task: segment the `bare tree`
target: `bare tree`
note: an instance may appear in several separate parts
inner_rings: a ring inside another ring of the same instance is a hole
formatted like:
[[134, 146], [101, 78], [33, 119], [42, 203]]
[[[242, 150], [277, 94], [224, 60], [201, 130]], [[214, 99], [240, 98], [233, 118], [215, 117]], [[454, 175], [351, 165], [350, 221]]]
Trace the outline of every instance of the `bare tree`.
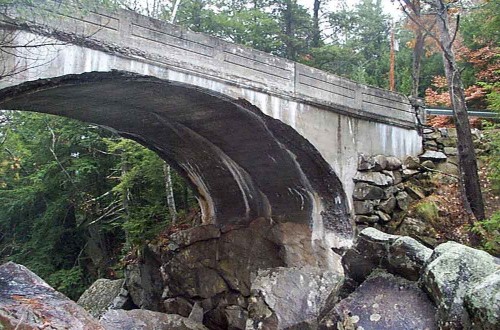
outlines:
[[[436, 40], [442, 52], [445, 72], [454, 114], [453, 118], [457, 131], [458, 141], [457, 145], [460, 171], [461, 171], [461, 179], [464, 195], [463, 202], [467, 211], [475, 215], [476, 219], [481, 220], [485, 219], [484, 206], [480, 185], [477, 162], [473, 141], [468, 118], [465, 96], [459, 67], [458, 67], [453, 49], [453, 45], [459, 26], [459, 16], [457, 16], [457, 23], [453, 32], [450, 22], [449, 9], [450, 5], [459, 1], [429, 0], [424, 0], [424, 3], [428, 4], [432, 12], [435, 16], [435, 22], [439, 35], [434, 34], [422, 24], [422, 22], [417, 20], [418, 15], [414, 11], [416, 8], [411, 0], [399, 0], [407, 6], [403, 7], [409, 18], [413, 20], [430, 36]], [[408, 10], [412, 11], [410, 14]]]

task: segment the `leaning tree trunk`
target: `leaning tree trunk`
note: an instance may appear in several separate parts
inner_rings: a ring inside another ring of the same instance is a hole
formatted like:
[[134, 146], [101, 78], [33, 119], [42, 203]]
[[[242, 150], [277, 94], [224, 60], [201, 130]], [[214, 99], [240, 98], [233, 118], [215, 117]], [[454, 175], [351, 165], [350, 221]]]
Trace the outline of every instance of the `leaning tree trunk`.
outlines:
[[449, 19], [446, 4], [441, 0], [433, 0], [432, 4], [437, 13], [437, 22], [436, 24], [440, 34], [440, 42], [443, 53], [444, 68], [454, 112], [454, 120], [457, 131], [458, 140], [457, 144], [462, 183], [465, 193], [464, 203], [467, 209], [473, 213], [478, 220], [482, 220], [485, 218], [484, 207], [481, 190], [476, 157], [468, 117], [464, 91], [459, 69], [457, 66], [452, 48], [453, 39], [450, 34]]

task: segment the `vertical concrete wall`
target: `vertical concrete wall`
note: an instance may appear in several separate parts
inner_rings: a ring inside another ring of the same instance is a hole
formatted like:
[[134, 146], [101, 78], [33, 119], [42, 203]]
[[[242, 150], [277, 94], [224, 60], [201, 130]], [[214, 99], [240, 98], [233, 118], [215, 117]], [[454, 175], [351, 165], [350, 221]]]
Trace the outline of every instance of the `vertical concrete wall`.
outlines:
[[212, 90], [236, 98], [244, 98], [258, 107], [266, 114], [282, 121], [289, 125], [311, 142], [321, 153], [342, 180], [347, 195], [351, 196], [353, 188], [352, 179], [355, 173], [358, 153], [394, 155], [399, 157], [420, 152], [421, 140], [415, 129], [415, 120], [408, 100], [401, 95], [366, 86], [296, 63], [276, 57], [129, 12], [120, 11], [116, 13], [90, 13], [84, 18], [76, 17], [54, 18], [49, 22], [44, 22], [49, 28], [35, 29], [36, 33], [22, 32], [17, 37], [19, 43], [35, 40], [53, 45], [36, 49], [37, 54], [9, 59], [11, 66], [22, 69], [19, 74], [0, 82], [1, 88], [36, 79], [94, 71], [122, 70], [189, 84]]

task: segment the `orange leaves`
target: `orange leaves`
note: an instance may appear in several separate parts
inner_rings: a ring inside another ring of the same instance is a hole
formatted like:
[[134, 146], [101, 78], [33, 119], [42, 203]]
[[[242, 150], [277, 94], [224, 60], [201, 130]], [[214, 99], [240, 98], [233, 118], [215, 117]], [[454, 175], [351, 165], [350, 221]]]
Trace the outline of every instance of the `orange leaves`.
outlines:
[[429, 106], [447, 107], [451, 107], [451, 100], [448, 91], [446, 78], [443, 76], [434, 76], [432, 83], [433, 88], [427, 88], [425, 92], [425, 103]]

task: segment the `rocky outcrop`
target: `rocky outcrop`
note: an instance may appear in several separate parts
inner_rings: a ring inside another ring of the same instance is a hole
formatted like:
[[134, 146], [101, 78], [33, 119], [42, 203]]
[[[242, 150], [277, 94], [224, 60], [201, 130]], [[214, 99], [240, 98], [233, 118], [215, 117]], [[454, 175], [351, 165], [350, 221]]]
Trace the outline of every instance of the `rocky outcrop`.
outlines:
[[354, 329], [377, 330], [391, 330], [438, 329], [434, 319], [435, 313], [435, 307], [422, 290], [415, 283], [382, 271], [375, 271], [351, 295], [332, 306], [327, 315], [319, 321], [320, 329]]
[[274, 324], [276, 329], [285, 329], [302, 324], [303, 328], [307, 325], [314, 327], [319, 310], [331, 292], [339, 290], [343, 282], [343, 276], [337, 272], [324, 272], [317, 268], [280, 268], [272, 269], [259, 271], [256, 277], [252, 282], [252, 295], [249, 301], [249, 318], [246, 329], [262, 329], [263, 325]]
[[[481, 309], [477, 301], [478, 294], [477, 287], [483, 279], [497, 271], [500, 270], [500, 261], [483, 251], [476, 250], [454, 242], [448, 242], [438, 246], [434, 251], [431, 257], [425, 267], [421, 282], [423, 287], [436, 304], [438, 308], [438, 322], [441, 329], [466, 329], [471, 328], [471, 323], [470, 316], [464, 305], [464, 299], [468, 295], [471, 302], [476, 302], [471, 305], [471, 312], [477, 308]], [[489, 312], [483, 312], [483, 314], [498, 315], [498, 310]], [[484, 320], [480, 317], [476, 317], [476, 323]], [[487, 309], [495, 308], [495, 303]], [[482, 285], [489, 286], [488, 282]]]
[[101, 320], [101, 322], [105, 330], [129, 329], [140, 330], [209, 330], [202, 324], [179, 315], [171, 314], [167, 314], [145, 310], [136, 310], [127, 311], [123, 310], [111, 310], [104, 314]]
[[499, 270], [480, 281], [471, 289], [465, 294], [465, 305], [470, 317], [472, 329], [478, 329], [491, 330], [500, 329], [500, 270]]
[[333, 292], [320, 312], [318, 320], [320, 329], [409, 329], [497, 329], [500, 321], [500, 260], [483, 251], [478, 250], [453, 242], [448, 242], [440, 245], [433, 251], [410, 237], [386, 234], [373, 228], [367, 228], [360, 232], [353, 246], [345, 252], [342, 258], [346, 279], [342, 288]]
[[52, 288], [39, 277], [25, 267], [11, 262], [9, 262], [0, 266], [0, 328], [5, 330], [24, 329], [44, 329], [101, 330], [103, 329], [102, 325], [88, 313], [85, 309]]
[[[127, 279], [126, 284], [135, 303], [144, 308], [145, 302], [153, 310], [189, 316], [197, 305], [197, 314], [210, 329], [245, 329], [247, 322], [270, 322], [279, 328], [313, 319], [325, 294], [329, 293], [333, 285], [341, 280], [341, 270], [340, 257], [321, 241], [313, 241], [310, 227], [303, 224], [290, 222], [284, 223], [275, 223], [267, 219], [261, 218], [244, 227], [220, 228], [211, 225], [207, 225], [184, 230], [171, 235], [160, 245], [148, 247], [141, 257], [127, 265]], [[286, 316], [281, 313], [286, 310], [277, 299], [273, 300], [277, 290], [285, 292], [287, 287], [295, 302]], [[272, 287], [268, 284], [278, 279], [281, 286]], [[300, 287], [309, 281], [311, 286]]]
[[[99, 322], [82, 308], [54, 290], [23, 266], [8, 263], [0, 267], [0, 324], [2, 329], [31, 329], [45, 327], [60, 329], [232, 329], [286, 329], [290, 330], [337, 329], [478, 329], [495, 330], [499, 328], [500, 302], [500, 261], [488, 254], [453, 242], [441, 244], [433, 251], [410, 237], [386, 234], [374, 228], [367, 228], [361, 231], [353, 246], [345, 251], [341, 260], [346, 272], [327, 267], [325, 261], [318, 262], [324, 251], [304, 241], [308, 237], [302, 232], [293, 238], [285, 233], [300, 229], [293, 226], [282, 228], [261, 219], [252, 224], [258, 227], [241, 228], [225, 231], [201, 233], [199, 228], [177, 234], [147, 252], [155, 263], [159, 262], [161, 281], [155, 284], [163, 288], [159, 301], [151, 301], [153, 306], [161, 305], [167, 313], [144, 310], [109, 309], [109, 302], [121, 286], [121, 282], [97, 281], [81, 300], [90, 306], [95, 296], [96, 314], [108, 308]], [[99, 288], [108, 287], [114, 288], [105, 300], [98, 294]], [[189, 287], [179, 284], [182, 276], [191, 282]], [[248, 248], [253, 257], [244, 254], [242, 248]], [[288, 261], [292, 264], [303, 263], [303, 267], [289, 266]], [[283, 266], [272, 266], [277, 259]], [[274, 261], [266, 260], [266, 252]], [[140, 265], [135, 259], [131, 265]]]

